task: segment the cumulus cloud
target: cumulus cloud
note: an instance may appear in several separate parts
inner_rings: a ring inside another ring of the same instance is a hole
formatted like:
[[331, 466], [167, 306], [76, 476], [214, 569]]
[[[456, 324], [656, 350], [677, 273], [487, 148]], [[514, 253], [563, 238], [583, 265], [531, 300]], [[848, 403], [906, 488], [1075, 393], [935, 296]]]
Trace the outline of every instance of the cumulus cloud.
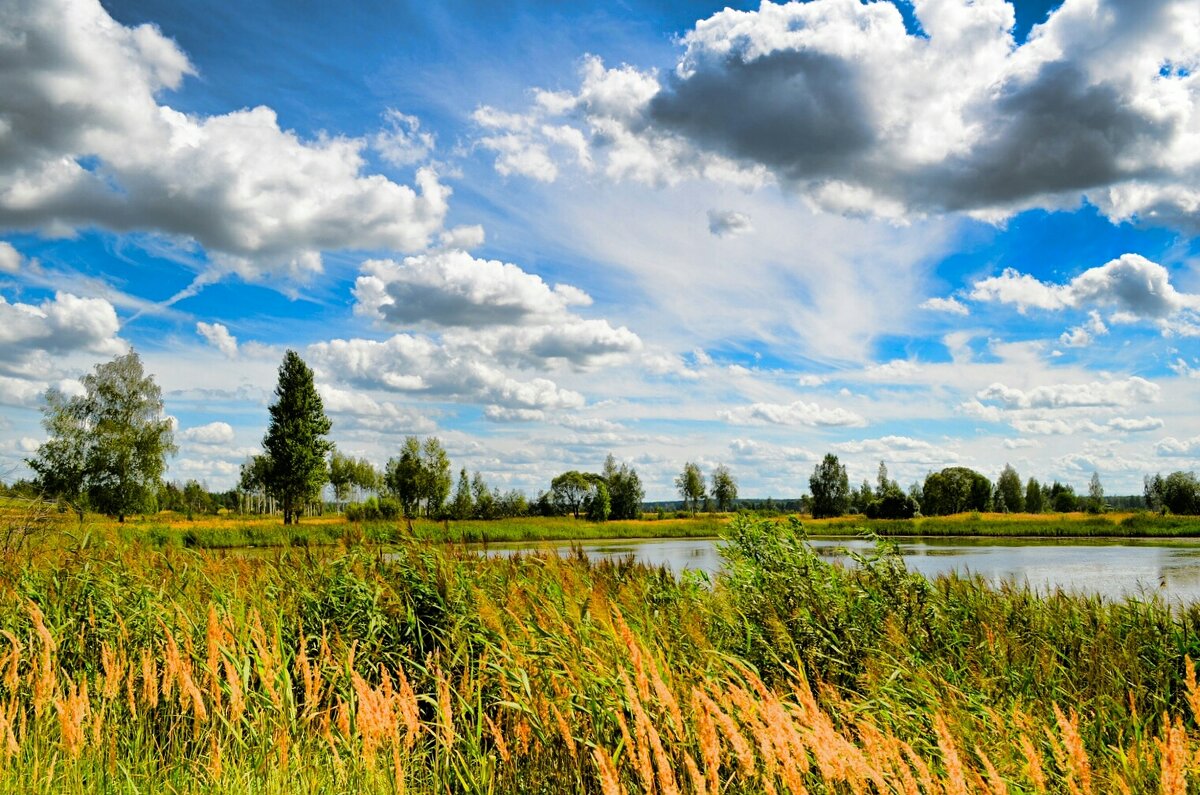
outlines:
[[426, 337], [398, 334], [383, 342], [362, 339], [338, 340], [314, 344], [308, 348], [308, 360], [328, 378], [361, 387], [463, 402], [492, 404], [504, 407], [540, 409], [575, 408], [584, 405], [583, 395], [560, 387], [546, 378], [518, 379], [483, 361], [462, 359], [451, 350]]
[[23, 261], [23, 256], [9, 243], [5, 241], [0, 241], [0, 273], [13, 274], [17, 274]]
[[58, 355], [78, 351], [109, 355], [121, 353], [126, 349], [125, 343], [118, 338], [119, 324], [115, 309], [107, 300], [96, 298], [82, 298], [66, 292], [57, 292], [55, 296], [36, 305], [9, 302], [0, 295], [0, 364], [12, 364], [22, 361], [35, 352]]
[[231, 425], [222, 421], [216, 421], [207, 424], [186, 429], [179, 432], [179, 439], [197, 444], [214, 446], [232, 444], [235, 439], [235, 433]]
[[428, 160], [435, 146], [435, 136], [427, 131], [422, 131], [420, 121], [417, 117], [405, 114], [395, 109], [388, 109], [385, 114], [386, 128], [375, 134], [371, 140], [372, 146], [385, 161], [396, 167], [410, 166]]
[[[1152, 219], [1195, 227], [1200, 201], [1200, 160], [1194, 123], [1200, 99], [1194, 67], [1200, 57], [1200, 9], [1190, 0], [1159, 0], [1151, 5], [1095, 0], [1067, 0], [1019, 46], [1013, 37], [1014, 10], [1003, 0], [914, 3], [921, 33], [910, 33], [894, 4], [815, 0], [781, 5], [765, 2], [752, 12], [727, 9], [697, 23], [681, 40], [685, 51], [666, 76], [628, 66], [609, 69], [593, 56], [585, 59], [577, 92], [538, 92], [528, 112], [512, 114], [482, 107], [475, 118], [488, 131], [481, 143], [497, 152], [497, 169], [549, 181], [558, 177], [560, 161], [601, 168], [609, 177], [655, 183], [696, 177], [746, 183], [775, 179], [803, 193], [811, 202], [834, 212], [898, 215], [964, 210], [995, 218], [1031, 206], [1058, 208], [1087, 198], [1111, 219]], [[562, 127], [577, 130], [584, 143], [562, 146]]]
[[753, 231], [753, 227], [749, 216], [743, 213], [729, 210], [723, 210], [710, 209], [707, 214], [708, 220], [708, 228], [711, 234], [718, 237], [733, 237]]
[[736, 408], [732, 410], [719, 412], [719, 418], [736, 425], [762, 425], [769, 424], [778, 425], [820, 427], [829, 426], [862, 426], [867, 424], [865, 419], [859, 414], [840, 407], [826, 408], [814, 403], [798, 400], [789, 404], [757, 403]]
[[909, 379], [922, 372], [922, 368], [914, 361], [897, 359], [884, 363], [867, 367], [864, 371], [864, 375], [868, 380], [883, 381], [901, 381]]
[[436, 429], [436, 423], [429, 417], [409, 407], [399, 405], [391, 401], [377, 400], [361, 390], [347, 390], [322, 383], [317, 385], [325, 410], [337, 419], [339, 428], [351, 427], [399, 433], [429, 433]]
[[1178, 333], [1189, 335], [1200, 311], [1200, 295], [1179, 292], [1171, 283], [1169, 272], [1162, 266], [1136, 254], [1126, 254], [1101, 266], [1088, 269], [1065, 284], [1047, 283], [1012, 269], [1006, 269], [1000, 275], [976, 281], [970, 296], [972, 300], [1013, 305], [1023, 314], [1031, 309], [1055, 310], [1074, 309], [1090, 309], [1087, 323], [1067, 331], [1060, 340], [1067, 345], [1087, 345], [1094, 336], [1106, 333], [1107, 329], [1097, 310], [1101, 308], [1113, 310], [1111, 321], [1126, 322], [1148, 321], [1154, 323], [1166, 334]]
[[219, 323], [208, 323], [200, 321], [196, 325], [196, 332], [205, 339], [207, 343], [218, 350], [228, 358], [236, 358], [238, 351], [238, 343], [236, 338], [229, 332], [227, 327]]
[[310, 141], [280, 127], [274, 111], [262, 106], [214, 116], [187, 115], [159, 102], [162, 94], [178, 88], [195, 70], [179, 47], [151, 24], [128, 28], [114, 21], [97, 0], [19, 0], [0, 9], [0, 62], [5, 63], [5, 90], [0, 97], [0, 226], [61, 232], [84, 226], [99, 226], [117, 231], [144, 230], [192, 238], [208, 250], [217, 269], [257, 280], [271, 275], [302, 279], [322, 269], [321, 250], [379, 248], [409, 251], [423, 248], [443, 224], [449, 191], [431, 169], [418, 170], [415, 189], [363, 171], [365, 140], [322, 135]]
[[1165, 457], [1191, 457], [1200, 455], [1200, 436], [1183, 439], [1179, 439], [1175, 437], [1165, 437], [1155, 444], [1155, 451], [1157, 455]]
[[640, 351], [642, 340], [626, 327], [614, 327], [606, 320], [581, 318], [570, 310], [592, 304], [590, 296], [573, 286], [561, 284], [551, 287], [540, 278], [511, 263], [478, 259], [460, 250], [445, 250], [407, 258], [401, 263], [390, 260], [366, 261], [354, 289], [357, 313], [390, 327], [424, 326], [442, 329], [442, 343], [451, 349], [522, 367], [543, 368], [549, 361], [562, 361], [581, 368], [593, 367]]
[[526, 272], [514, 264], [475, 258], [462, 250], [447, 250], [407, 258], [398, 263], [392, 260], [370, 260], [364, 263], [354, 289], [356, 313], [381, 321], [401, 326], [425, 323], [442, 327], [456, 326], [479, 327], [536, 323], [560, 317], [571, 307], [591, 305], [591, 298], [584, 292], [568, 285], [549, 286], [540, 277]]
[[945, 298], [937, 297], [933, 297], [921, 303], [919, 308], [931, 311], [942, 312], [961, 316], [965, 316], [969, 315], [969, 308], [954, 297]]
[[1059, 384], [1038, 386], [1028, 390], [1009, 387], [997, 382], [976, 394], [980, 401], [994, 404], [1003, 410], [1126, 407], [1157, 401], [1162, 390], [1155, 384], [1140, 377], [1135, 376], [1126, 379], [1080, 384]]

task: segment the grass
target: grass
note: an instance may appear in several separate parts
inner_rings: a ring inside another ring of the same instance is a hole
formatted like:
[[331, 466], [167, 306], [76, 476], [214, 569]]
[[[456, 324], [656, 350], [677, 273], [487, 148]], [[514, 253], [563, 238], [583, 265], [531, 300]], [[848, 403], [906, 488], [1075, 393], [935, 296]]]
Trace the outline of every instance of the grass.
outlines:
[[103, 527], [76, 538], [34, 536], [18, 551], [6, 550], [0, 572], [0, 792], [376, 792], [945, 793], [1185, 793], [1196, 772], [1200, 694], [1188, 661], [1200, 654], [1200, 606], [1169, 607], [1155, 598], [1115, 602], [1059, 593], [1043, 599], [1022, 588], [954, 576], [927, 582], [882, 547], [849, 569], [824, 561], [804, 542], [804, 527], [738, 517], [727, 526], [726, 572], [711, 581], [624, 562], [590, 562], [579, 554], [492, 558], [416, 539], [383, 548], [280, 549], [262, 557], [135, 543]]

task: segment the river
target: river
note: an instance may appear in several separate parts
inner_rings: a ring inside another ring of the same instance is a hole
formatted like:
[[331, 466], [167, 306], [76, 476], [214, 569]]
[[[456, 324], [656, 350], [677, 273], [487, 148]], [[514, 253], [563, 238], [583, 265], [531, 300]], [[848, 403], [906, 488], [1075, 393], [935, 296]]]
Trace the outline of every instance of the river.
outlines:
[[[1115, 598], [1156, 593], [1173, 602], [1200, 600], [1200, 540], [1132, 539], [1038, 539], [917, 537], [896, 539], [907, 567], [930, 578], [953, 571], [978, 574], [994, 582], [1009, 580], [1027, 584], [1042, 593], [1057, 588]], [[588, 557], [617, 559], [632, 555], [638, 562], [667, 567], [676, 572], [688, 569], [716, 573], [723, 566], [716, 539], [691, 539], [601, 540], [579, 544]], [[809, 541], [822, 557], [845, 560], [844, 550], [869, 551], [872, 544], [861, 538], [813, 538]], [[565, 554], [570, 548], [571, 542], [536, 542], [517, 545], [490, 545], [488, 551], [495, 554], [556, 549]]]

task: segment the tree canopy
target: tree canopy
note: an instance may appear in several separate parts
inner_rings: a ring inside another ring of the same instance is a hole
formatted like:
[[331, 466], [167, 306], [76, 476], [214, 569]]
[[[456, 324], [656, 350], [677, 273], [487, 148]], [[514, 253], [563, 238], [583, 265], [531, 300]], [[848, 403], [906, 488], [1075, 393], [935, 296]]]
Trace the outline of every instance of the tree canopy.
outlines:
[[82, 377], [83, 395], [68, 397], [55, 388], [46, 393], [42, 420], [49, 437], [29, 463], [43, 492], [68, 502], [82, 519], [86, 507], [123, 519], [127, 514], [151, 508], [166, 467], [165, 456], [175, 452], [172, 421], [165, 416], [160, 388], [144, 370], [139, 354], [132, 350], [96, 367], [94, 372]]
[[326, 458], [334, 447], [326, 437], [333, 425], [324, 412], [323, 403], [315, 387], [312, 371], [295, 351], [288, 350], [279, 368], [274, 401], [269, 408], [270, 420], [262, 443], [267, 461], [262, 474], [267, 492], [282, 502], [285, 524], [297, 524], [302, 505], [317, 498], [328, 477]]
[[816, 466], [809, 482], [812, 498], [812, 514], [814, 518], [835, 517], [845, 513], [849, 504], [850, 490], [848, 476], [845, 467], [834, 454], [826, 454], [821, 462]]

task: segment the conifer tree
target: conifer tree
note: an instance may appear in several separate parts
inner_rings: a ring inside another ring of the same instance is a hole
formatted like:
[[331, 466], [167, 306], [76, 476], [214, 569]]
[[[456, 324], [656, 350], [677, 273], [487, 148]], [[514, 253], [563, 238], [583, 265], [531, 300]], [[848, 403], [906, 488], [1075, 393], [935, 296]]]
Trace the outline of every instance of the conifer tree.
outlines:
[[331, 429], [331, 422], [325, 414], [322, 400], [315, 387], [312, 371], [295, 351], [288, 350], [279, 369], [274, 403], [269, 407], [270, 420], [263, 444], [268, 460], [265, 473], [266, 491], [282, 503], [285, 525], [297, 523], [304, 504], [316, 498], [327, 480], [326, 458], [334, 446], [326, 437]]

